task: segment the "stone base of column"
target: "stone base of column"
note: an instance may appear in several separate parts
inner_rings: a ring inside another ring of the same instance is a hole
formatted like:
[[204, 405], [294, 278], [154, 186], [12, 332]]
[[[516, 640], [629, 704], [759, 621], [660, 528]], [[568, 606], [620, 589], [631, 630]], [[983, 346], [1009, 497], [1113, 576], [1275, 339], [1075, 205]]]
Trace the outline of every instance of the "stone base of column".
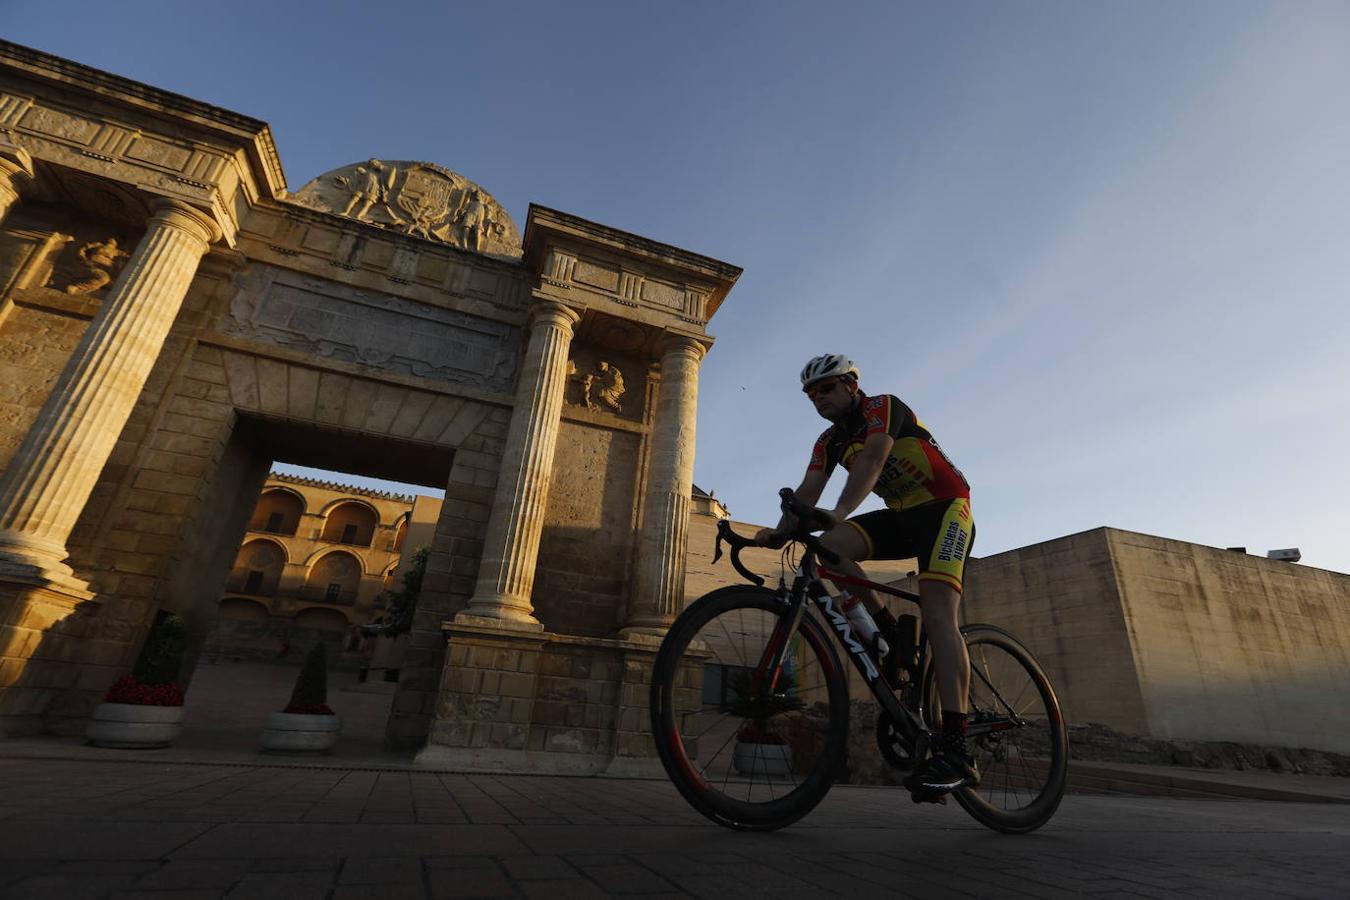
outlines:
[[468, 607], [457, 615], [454, 620], [457, 624], [476, 625], [522, 631], [543, 632], [543, 625], [531, 615], [532, 608], [528, 601], [506, 594], [494, 594], [492, 595], [476, 595], [470, 599]]
[[618, 635], [620, 639], [645, 643], [652, 643], [658, 646], [667, 634], [671, 623], [652, 623], [638, 622], [626, 626], [619, 630]]
[[64, 546], [37, 540], [18, 532], [0, 530], [0, 583], [9, 583], [21, 588], [42, 588], [66, 595], [75, 600], [88, 600], [94, 596], [89, 584], [75, 575], [72, 569], [64, 562], [67, 552]]
[[96, 633], [98, 604], [85, 597], [41, 586], [0, 581], [0, 736], [22, 735], [48, 732], [68, 733], [54, 725], [54, 720], [72, 720], [88, 715], [115, 676], [115, 669], [121, 661], [123, 645], [99, 639]]

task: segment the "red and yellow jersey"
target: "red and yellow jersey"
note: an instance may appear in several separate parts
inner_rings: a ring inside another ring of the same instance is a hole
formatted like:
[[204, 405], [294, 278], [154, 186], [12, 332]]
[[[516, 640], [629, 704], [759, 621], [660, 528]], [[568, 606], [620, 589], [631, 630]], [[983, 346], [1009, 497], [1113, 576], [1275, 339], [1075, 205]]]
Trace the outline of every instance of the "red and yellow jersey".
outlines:
[[845, 422], [834, 424], [822, 434], [815, 444], [808, 471], [824, 471], [828, 477], [838, 463], [848, 470], [854, 457], [861, 451], [868, 436], [879, 433], [889, 434], [895, 442], [872, 491], [892, 509], [905, 509], [936, 501], [969, 497], [969, 486], [964, 476], [952, 463], [926, 428], [907, 405], [892, 395], [860, 396], [860, 404]]

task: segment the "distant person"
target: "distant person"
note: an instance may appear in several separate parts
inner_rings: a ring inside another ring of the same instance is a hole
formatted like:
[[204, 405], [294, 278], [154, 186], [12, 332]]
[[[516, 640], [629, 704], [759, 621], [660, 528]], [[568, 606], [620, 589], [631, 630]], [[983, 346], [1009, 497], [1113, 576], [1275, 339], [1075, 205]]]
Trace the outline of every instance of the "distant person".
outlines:
[[[841, 558], [836, 567], [843, 575], [865, 578], [859, 561], [917, 557], [922, 614], [931, 649], [943, 712], [941, 741], [905, 782], [918, 801], [941, 802], [948, 790], [977, 785], [980, 777], [965, 741], [970, 664], [958, 619], [964, 565], [975, 535], [967, 482], [910, 408], [892, 394], [866, 395], [859, 386], [859, 369], [848, 357], [830, 354], [811, 359], [800, 374], [801, 385], [819, 415], [833, 423], [816, 441], [804, 479], [794, 493], [805, 505], [816, 505], [836, 465], [842, 465], [849, 474], [821, 543]], [[871, 590], [837, 583], [839, 605], [880, 660], [889, 650], [872, 616], [893, 622]], [[776, 529], [760, 529], [754, 540], [762, 546], [781, 546], [790, 523], [786, 515]], [[870, 491], [883, 499], [887, 508], [848, 518]]]

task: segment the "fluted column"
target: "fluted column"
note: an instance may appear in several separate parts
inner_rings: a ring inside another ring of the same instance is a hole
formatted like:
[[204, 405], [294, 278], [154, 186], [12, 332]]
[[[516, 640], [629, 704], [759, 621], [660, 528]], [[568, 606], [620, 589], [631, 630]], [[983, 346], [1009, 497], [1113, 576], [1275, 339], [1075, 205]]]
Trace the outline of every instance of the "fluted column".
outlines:
[[0, 148], [0, 222], [19, 199], [21, 187], [33, 179], [33, 170], [30, 156], [25, 150], [8, 145]]
[[533, 309], [528, 342], [502, 461], [496, 496], [488, 523], [477, 585], [467, 609], [457, 617], [457, 621], [471, 621], [475, 616], [530, 629], [543, 628], [532, 615], [531, 594], [560, 421], [569, 348], [578, 313], [561, 304], [544, 301]]
[[625, 635], [662, 633], [680, 612], [683, 603], [688, 520], [692, 489], [699, 366], [705, 351], [702, 343], [685, 335], [673, 335], [665, 341], [661, 363], [661, 373], [642, 523], [638, 541], [637, 564], [629, 618], [621, 632]]
[[100, 474], [158, 356], [201, 259], [211, 243], [222, 235], [209, 216], [175, 200], [157, 200], [145, 233], [76, 348], [33, 425], [0, 480], [0, 578], [82, 587], [65, 564], [65, 543]]

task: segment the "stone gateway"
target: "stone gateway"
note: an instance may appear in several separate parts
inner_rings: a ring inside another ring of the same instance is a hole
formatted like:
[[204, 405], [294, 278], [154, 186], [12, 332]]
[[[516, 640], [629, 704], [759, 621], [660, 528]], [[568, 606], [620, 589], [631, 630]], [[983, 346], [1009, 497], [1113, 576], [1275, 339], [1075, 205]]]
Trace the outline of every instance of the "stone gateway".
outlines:
[[276, 460], [445, 488], [387, 735], [392, 747], [424, 747], [421, 758], [443, 765], [564, 772], [634, 771], [650, 763], [645, 724], [646, 676], [658, 637], [683, 605], [699, 367], [713, 340], [705, 328], [741, 273], [737, 267], [551, 209], [530, 206], [523, 231], [482, 186], [431, 162], [367, 159], [339, 167], [291, 193], [266, 123], [9, 43], [0, 42], [0, 722], [0, 733], [76, 732], [110, 683], [130, 668], [156, 615], [173, 612], [188, 622], [190, 679], [271, 464]]

